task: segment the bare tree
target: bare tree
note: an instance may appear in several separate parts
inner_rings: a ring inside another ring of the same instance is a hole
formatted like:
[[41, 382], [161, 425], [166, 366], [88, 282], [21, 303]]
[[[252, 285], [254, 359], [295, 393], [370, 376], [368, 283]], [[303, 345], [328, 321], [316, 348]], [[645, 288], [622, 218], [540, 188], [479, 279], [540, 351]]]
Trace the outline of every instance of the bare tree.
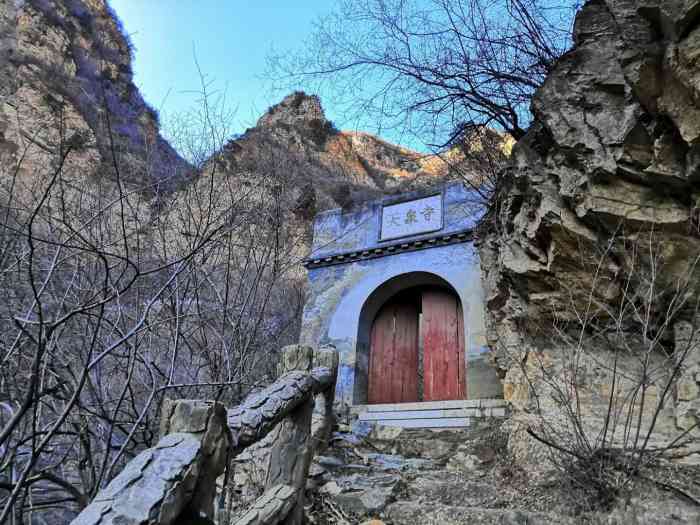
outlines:
[[[170, 183], [148, 177], [148, 164], [123, 153], [105, 110], [101, 114], [112, 145], [109, 158], [90, 166], [96, 158], [89, 134], [71, 128], [61, 116], [51, 129], [27, 129], [22, 132], [42, 139], [43, 149], [37, 151], [39, 140], [27, 141], [26, 150], [14, 165], [3, 164], [0, 179], [0, 285], [5, 298], [0, 305], [0, 523], [59, 522], [86, 505], [135, 453], [153, 444], [162, 395], [213, 398], [236, 404], [253, 388], [275, 376], [270, 353], [295, 338], [303, 296], [302, 280], [296, 273], [305, 231], [289, 212], [298, 197], [286, 174], [285, 157], [270, 155], [257, 173], [223, 172], [217, 155], [196, 176]], [[214, 116], [195, 131], [205, 150], [224, 151], [226, 137], [213, 128]], [[204, 115], [216, 112], [204, 96]], [[179, 188], [165, 193], [155, 186]]]
[[509, 134], [517, 140], [523, 136], [529, 124], [529, 101], [556, 61], [570, 45], [570, 30], [576, 5], [558, 5], [543, 0], [430, 0], [426, 2], [411, 0], [340, 0], [334, 13], [318, 21], [306, 49], [297, 55], [273, 54], [269, 59], [270, 76], [285, 89], [299, 84], [343, 104], [349, 116], [376, 123], [379, 130], [399, 128], [417, 135], [424, 143], [454, 144], [474, 128], [486, 126]]
[[[680, 416], [676, 394], [683, 382], [695, 382], [693, 374], [700, 351], [700, 304], [697, 293], [699, 256], [685, 261], [681, 269], [666, 270], [663, 259], [668, 247], [661, 235], [653, 230], [630, 232], [621, 227], [587, 270], [592, 277], [589, 287], [569, 288], [569, 302], [557, 305], [551, 312], [552, 325], [541, 327], [550, 344], [546, 354], [530, 352], [521, 364], [523, 376], [529, 383], [530, 409], [536, 417], [526, 432], [548, 448], [551, 464], [571, 489], [575, 508], [584, 511], [609, 508], [619, 497], [623, 497], [640, 482], [650, 482], [700, 505], [700, 500], [688, 492], [684, 482], [674, 483], [665, 477], [663, 460], [680, 458], [692, 451], [700, 429], [698, 424]], [[610, 268], [617, 268], [620, 274], [612, 284], [608, 280]], [[580, 260], [592, 259], [581, 254]]]

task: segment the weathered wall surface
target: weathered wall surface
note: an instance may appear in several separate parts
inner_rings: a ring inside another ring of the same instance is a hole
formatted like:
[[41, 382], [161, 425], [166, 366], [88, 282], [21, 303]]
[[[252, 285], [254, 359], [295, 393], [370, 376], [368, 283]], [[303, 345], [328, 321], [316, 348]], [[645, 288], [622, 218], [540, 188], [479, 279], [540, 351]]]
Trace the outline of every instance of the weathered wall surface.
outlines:
[[[382, 206], [407, 200], [414, 197], [423, 196], [423, 193], [404, 193], [379, 200], [369, 201], [349, 210], [336, 209], [321, 213], [315, 218], [313, 244], [309, 258], [313, 260], [339, 254], [345, 254], [356, 251], [372, 251], [392, 243], [380, 241], [380, 216]], [[439, 232], [440, 236], [468, 232], [475, 226], [478, 213], [478, 208], [472, 195], [460, 184], [453, 184], [445, 187], [443, 192], [444, 222]], [[410, 242], [425, 240], [435, 237], [436, 232], [408, 236]], [[439, 192], [428, 192], [424, 195], [431, 195]]]
[[[580, 11], [575, 26], [575, 47], [561, 59], [531, 103], [535, 119], [530, 131], [514, 148], [511, 167], [507, 171], [498, 207], [480, 250], [486, 300], [488, 336], [504, 380], [505, 397], [513, 403], [523, 418], [535, 407], [532, 385], [542, 385], [544, 372], [562, 373], [568, 350], [582, 348], [579, 370], [582, 415], [596, 430], [609, 401], [614, 355], [632, 387], [639, 377], [640, 357], [648, 353], [656, 367], [653, 377], [648, 377], [647, 401], [641, 423], [647, 426], [663, 394], [663, 387], [679, 355], [696, 330], [697, 278], [694, 271], [700, 249], [698, 222], [700, 204], [700, 2], [688, 0], [592, 0]], [[700, 422], [699, 377], [691, 372], [698, 368], [698, 351], [691, 348], [684, 364], [681, 385], [669, 393], [656, 427], [661, 442]], [[621, 317], [621, 305], [630, 307]]]
[[[367, 203], [360, 208], [348, 211], [334, 210], [319, 215], [315, 224], [314, 246], [309, 261], [310, 297], [306, 304], [302, 326], [301, 343], [309, 345], [334, 344], [341, 355], [336, 401], [348, 405], [366, 402], [366, 388], [369, 348], [366, 338], [374, 315], [385, 301], [400, 290], [410, 287], [431, 284], [447, 285], [454, 289], [463, 304], [467, 363], [467, 393], [469, 398], [501, 397], [501, 386], [489, 357], [484, 328], [483, 295], [480, 278], [478, 253], [468, 235], [474, 223], [469, 194], [460, 184], [446, 187], [444, 195], [444, 220], [442, 230], [379, 243], [380, 212], [383, 204], [392, 203], [396, 198]], [[333, 263], [327, 266], [313, 265], [326, 260]], [[413, 197], [404, 195], [402, 200]]]

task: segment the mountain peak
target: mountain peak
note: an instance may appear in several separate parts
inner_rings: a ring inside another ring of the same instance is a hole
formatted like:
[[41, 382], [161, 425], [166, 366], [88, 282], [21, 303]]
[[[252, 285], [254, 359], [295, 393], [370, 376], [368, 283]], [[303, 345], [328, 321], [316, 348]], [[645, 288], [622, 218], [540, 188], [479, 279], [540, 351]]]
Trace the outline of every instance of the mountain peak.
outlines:
[[291, 126], [307, 124], [313, 121], [317, 122], [326, 120], [325, 114], [318, 96], [314, 95], [309, 95], [302, 91], [297, 91], [285, 97], [281, 102], [272, 106], [268, 110], [257, 122], [257, 127], [272, 127], [281, 124], [285, 124]]

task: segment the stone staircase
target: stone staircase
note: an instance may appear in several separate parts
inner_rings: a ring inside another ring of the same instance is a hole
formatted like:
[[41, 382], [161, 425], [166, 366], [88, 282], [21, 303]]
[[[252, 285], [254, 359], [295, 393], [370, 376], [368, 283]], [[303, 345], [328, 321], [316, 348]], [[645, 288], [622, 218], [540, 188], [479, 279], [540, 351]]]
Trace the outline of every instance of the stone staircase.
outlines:
[[507, 403], [501, 399], [473, 399], [471, 400], [458, 400], [391, 404], [358, 405], [352, 409], [360, 421], [394, 427], [411, 428], [429, 428], [433, 429], [448, 428], [468, 428], [476, 419], [489, 418], [505, 418]]
[[[532, 493], [528, 499], [527, 488], [519, 485], [519, 474], [505, 460], [505, 434], [500, 431], [500, 421], [492, 419], [472, 419], [461, 428], [441, 429], [418, 429], [373, 424], [379, 419], [364, 419], [334, 435], [332, 446], [312, 464], [308, 488], [312, 505], [307, 511], [310, 523], [323, 524], [361, 523], [372, 518], [393, 525], [437, 524], [446, 525], [471, 523], [488, 524], [562, 524], [574, 522], [556, 513], [553, 494], [551, 502]], [[366, 417], [386, 411], [365, 411]], [[468, 410], [463, 407], [442, 410]], [[433, 417], [417, 419], [453, 419]], [[470, 408], [501, 408], [494, 406]], [[392, 422], [402, 419], [383, 419]]]

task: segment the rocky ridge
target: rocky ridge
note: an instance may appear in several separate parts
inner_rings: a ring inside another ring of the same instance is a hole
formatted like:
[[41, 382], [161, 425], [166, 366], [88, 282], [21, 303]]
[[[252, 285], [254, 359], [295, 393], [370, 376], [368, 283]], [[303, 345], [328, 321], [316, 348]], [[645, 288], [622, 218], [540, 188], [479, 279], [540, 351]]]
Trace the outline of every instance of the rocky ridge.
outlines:
[[[24, 0], [5, 2], [0, 6], [0, 70], [5, 80], [0, 88], [0, 155], [6, 166], [16, 165], [21, 158], [21, 179], [33, 180], [60, 150], [70, 145], [71, 153], [66, 168], [87, 175], [98, 175], [140, 185], [144, 191], [154, 194], [173, 191], [197, 172], [161, 137], [158, 113], [145, 102], [133, 82], [131, 45], [116, 15], [105, 0]], [[295, 92], [267, 111], [253, 128], [229, 143], [205, 165], [218, 161], [229, 173], [245, 172], [253, 176], [267, 168], [260, 155], [274, 149], [277, 159], [291, 165], [299, 174], [305, 193], [300, 200], [318, 197], [313, 207], [304, 206], [308, 218], [317, 210], [346, 205], [389, 191], [400, 191], [423, 184], [431, 184], [448, 176], [454, 153], [443, 159], [434, 155], [424, 155], [388, 143], [370, 134], [338, 131], [326, 118], [318, 97]]]
[[440, 155], [422, 154], [387, 142], [369, 133], [338, 130], [326, 117], [318, 96], [297, 92], [284, 98], [280, 103], [273, 106], [259, 119], [255, 127], [248, 129], [243, 135], [228, 143], [215, 158], [225, 172], [244, 170], [254, 174], [260, 167], [261, 159], [274, 153], [278, 163], [284, 163], [298, 187], [300, 208], [309, 219], [318, 211], [339, 207], [345, 207], [386, 194], [399, 193], [432, 185], [457, 176], [457, 171], [476, 174], [474, 166], [466, 166], [465, 158], [456, 148]]

